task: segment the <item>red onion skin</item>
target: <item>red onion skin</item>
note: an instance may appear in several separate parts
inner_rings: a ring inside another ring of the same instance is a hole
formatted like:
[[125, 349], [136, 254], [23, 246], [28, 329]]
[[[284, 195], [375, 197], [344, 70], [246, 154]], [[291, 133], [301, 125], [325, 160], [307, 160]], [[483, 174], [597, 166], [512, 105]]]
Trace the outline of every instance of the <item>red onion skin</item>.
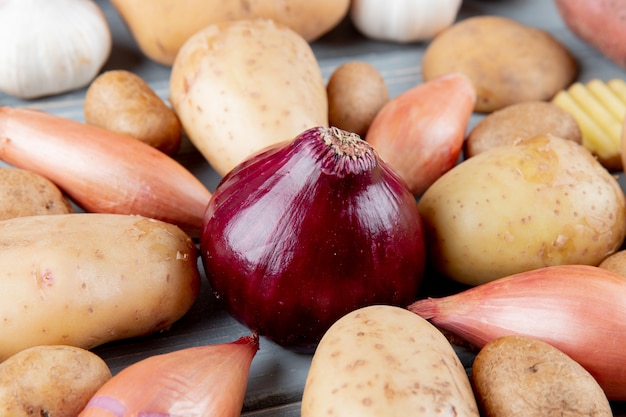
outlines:
[[353, 160], [337, 154], [319, 138], [326, 128], [313, 128], [304, 132], [292, 142], [276, 145], [248, 159], [226, 175], [218, 186], [207, 208], [200, 241], [202, 259], [206, 274], [214, 292], [231, 315], [254, 331], [291, 350], [310, 353], [333, 322], [348, 312], [365, 305], [378, 304], [406, 305], [415, 299], [425, 268], [425, 247], [421, 220], [415, 199], [399, 176], [379, 159], [371, 147], [359, 139], [368, 149], [364, 157]]

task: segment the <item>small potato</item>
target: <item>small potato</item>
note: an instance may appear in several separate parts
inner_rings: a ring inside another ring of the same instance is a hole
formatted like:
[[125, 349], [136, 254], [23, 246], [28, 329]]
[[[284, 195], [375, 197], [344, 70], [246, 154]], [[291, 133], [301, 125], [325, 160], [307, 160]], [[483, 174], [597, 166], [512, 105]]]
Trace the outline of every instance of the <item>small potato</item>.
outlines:
[[225, 22], [208, 26], [193, 35], [181, 48], [172, 67], [170, 82], [170, 99], [188, 137], [219, 175], [224, 175], [249, 156], [276, 143], [291, 140], [308, 128], [328, 125], [328, 103], [325, 83], [319, 65], [310, 45], [294, 31], [271, 20], [251, 19]]
[[424, 224], [430, 264], [440, 273], [464, 284], [477, 285], [512, 274], [551, 265], [576, 264], [598, 265], [602, 260], [619, 249], [626, 235], [626, 199], [618, 181], [582, 146], [572, 141], [549, 135], [543, 135], [510, 145], [504, 145], [481, 153], [460, 163], [441, 177], [424, 193], [418, 205]]
[[497, 16], [476, 16], [459, 21], [434, 38], [427, 48], [423, 58], [422, 70], [424, 81], [430, 80], [442, 75], [457, 72], [464, 73], [472, 80], [477, 91], [476, 112], [489, 113], [515, 103], [533, 100], [548, 100], [575, 80], [578, 73], [578, 63], [568, 49], [547, 32], [525, 25], [508, 18]]
[[485, 345], [476, 356], [472, 369], [472, 381], [483, 417], [558, 417], [581, 417], [586, 416], [609, 417], [613, 415], [609, 402], [601, 387], [589, 372], [564, 353], [549, 344], [530, 337], [512, 335], [498, 338]]
[[0, 321], [0, 361], [26, 348], [39, 345], [64, 344], [88, 349], [111, 341], [142, 336], [167, 329], [188, 311], [199, 293], [200, 279], [197, 262], [197, 250], [193, 241], [175, 225], [135, 215], [88, 213], [74, 213], [49, 216], [29, 216], [0, 221]]
[[352, 132], [364, 137], [372, 121], [378, 112], [389, 100], [389, 93], [384, 79], [375, 66], [363, 61], [349, 61], [339, 66], [332, 74], [327, 84], [327, 88], [329, 112], [329, 124], [344, 130]]
[[488, 115], [479, 122], [470, 132], [464, 146], [464, 156], [468, 158], [491, 148], [507, 144], [512, 144], [521, 139], [526, 139], [541, 135], [550, 134], [582, 144], [582, 133], [576, 120], [570, 113], [551, 103], [542, 101], [527, 101], [507, 106]]
[[131, 72], [124, 70], [112, 70], [99, 75], [91, 84], [86, 92], [84, 104], [84, 116], [87, 123], [120, 133], [129, 135], [158, 149], [167, 154], [172, 155], [176, 153], [180, 146], [182, 135], [182, 126], [176, 114], [152, 89], [142, 78]]
[[626, 277], [626, 250], [623, 249], [610, 255], [606, 258], [598, 265], [599, 267], [619, 274]]
[[69, 200], [56, 185], [43, 176], [27, 170], [9, 167], [1, 167], [0, 172], [0, 220], [33, 215], [40, 215], [65, 214], [75, 212]]
[[0, 364], [0, 415], [14, 417], [48, 416], [53, 417], [76, 417], [101, 386], [112, 377], [109, 367], [99, 356], [85, 349], [64, 345], [41, 345], [23, 350], [10, 357]]
[[478, 409], [467, 374], [456, 353], [444, 335], [426, 320], [404, 308], [385, 305], [376, 305], [358, 309], [342, 317], [325, 333], [314, 354], [303, 392], [301, 411], [301, 417], [356, 416], [364, 417], [371, 416], [439, 416], [478, 417]]

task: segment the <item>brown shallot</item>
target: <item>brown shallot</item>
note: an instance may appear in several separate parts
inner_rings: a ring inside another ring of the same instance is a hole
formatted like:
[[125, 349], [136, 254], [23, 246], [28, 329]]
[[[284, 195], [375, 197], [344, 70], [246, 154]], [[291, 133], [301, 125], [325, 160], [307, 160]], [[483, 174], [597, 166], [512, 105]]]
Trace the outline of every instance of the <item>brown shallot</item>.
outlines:
[[461, 153], [466, 131], [476, 100], [476, 91], [468, 77], [460, 73], [452, 73], [415, 86], [387, 102], [378, 112], [370, 125], [365, 138], [405, 181], [414, 195], [419, 196], [436, 180], [455, 165]]
[[229, 343], [187, 348], [159, 355], [151, 356], [125, 368], [104, 384], [94, 395], [78, 417], [177, 417], [240, 416], [245, 396], [251, 363], [259, 347], [258, 335], [254, 334]]
[[5, 107], [0, 107], [0, 159], [8, 164], [37, 173], [47, 178], [68, 194], [73, 201], [87, 211], [104, 213], [137, 214], [175, 224], [191, 235], [198, 234], [211, 193], [193, 174], [171, 157], [132, 137], [41, 111], [24, 108]]
[[550, 344], [563, 352], [579, 363], [594, 376], [610, 400], [626, 400], [626, 280], [622, 275], [594, 266], [580, 265], [559, 265], [537, 269], [508, 276], [445, 297], [420, 299], [407, 308], [440, 328], [479, 348], [499, 337], [517, 334], [536, 338]]

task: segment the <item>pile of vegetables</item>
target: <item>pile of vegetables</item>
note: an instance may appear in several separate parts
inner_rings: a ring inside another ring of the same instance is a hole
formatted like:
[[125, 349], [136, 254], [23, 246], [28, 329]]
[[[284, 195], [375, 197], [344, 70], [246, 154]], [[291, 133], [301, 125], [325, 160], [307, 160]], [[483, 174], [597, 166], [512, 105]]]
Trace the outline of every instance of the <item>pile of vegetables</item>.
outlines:
[[[611, 416], [611, 401], [626, 401], [626, 261], [626, 197], [614, 174], [623, 172], [626, 104], [623, 82], [575, 83], [581, 69], [574, 55], [550, 34], [498, 16], [477, 16], [456, 22], [460, 0], [430, 4], [394, 0], [384, 7], [377, 1], [294, 2], [283, 9], [278, 3], [150, 2], [151, 15], [141, 1], [112, 0], [143, 54], [171, 70], [168, 101], [161, 99], [144, 79], [127, 70], [101, 70], [111, 48], [110, 32], [95, 2], [64, 0], [61, 4], [91, 23], [89, 33], [77, 17], [67, 21], [68, 36], [99, 41], [89, 68], [67, 79], [47, 78], [38, 65], [9, 60], [0, 65], [1, 91], [26, 100], [84, 88], [84, 123], [25, 107], [0, 107], [0, 160], [10, 166], [0, 169], [5, 188], [0, 206], [0, 358], [0, 414], [67, 416], [153, 416], [240, 415], [244, 402], [252, 362], [265, 341], [313, 357], [300, 403], [302, 417], [337, 415], [545, 415], [555, 410], [583, 415]], [[325, 81], [310, 44], [347, 18], [364, 37], [387, 42], [427, 42], [422, 64], [423, 81], [393, 98], [376, 66], [349, 60]], [[251, 333], [238, 339], [151, 355], [114, 374], [91, 349], [112, 342], [166, 332], [197, 303], [216, 303]], [[555, 5], [574, 34], [622, 67], [625, 54], [580, 20], [615, 23], [588, 4], [555, 0]], [[212, 192], [176, 158], [185, 138], [222, 179]], [[35, 0], [0, 3], [3, 30]], [[476, 354], [469, 374], [459, 359], [454, 344], [462, 344]], [[429, 297], [424, 284], [451, 285], [455, 292]], [[204, 276], [213, 297], [199, 298]], [[483, 119], [470, 129], [470, 117], [480, 113]], [[58, 61], [76, 66], [69, 54]]]

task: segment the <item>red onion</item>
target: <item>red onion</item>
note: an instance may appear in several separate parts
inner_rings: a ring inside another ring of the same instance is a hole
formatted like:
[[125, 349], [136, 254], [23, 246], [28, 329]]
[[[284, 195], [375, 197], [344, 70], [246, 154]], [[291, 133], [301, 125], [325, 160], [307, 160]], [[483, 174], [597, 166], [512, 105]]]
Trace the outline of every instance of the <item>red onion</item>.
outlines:
[[249, 328], [282, 346], [295, 351], [312, 351], [331, 324], [345, 314], [357, 308], [374, 304], [406, 305], [415, 299], [425, 269], [425, 246], [421, 220], [415, 199], [402, 179], [380, 158], [372, 147], [357, 135], [335, 128], [316, 127], [305, 131], [292, 141], [275, 145], [247, 159], [227, 174], [218, 185], [206, 210], [200, 241], [202, 261], [209, 281], [215, 294], [230, 314]]

